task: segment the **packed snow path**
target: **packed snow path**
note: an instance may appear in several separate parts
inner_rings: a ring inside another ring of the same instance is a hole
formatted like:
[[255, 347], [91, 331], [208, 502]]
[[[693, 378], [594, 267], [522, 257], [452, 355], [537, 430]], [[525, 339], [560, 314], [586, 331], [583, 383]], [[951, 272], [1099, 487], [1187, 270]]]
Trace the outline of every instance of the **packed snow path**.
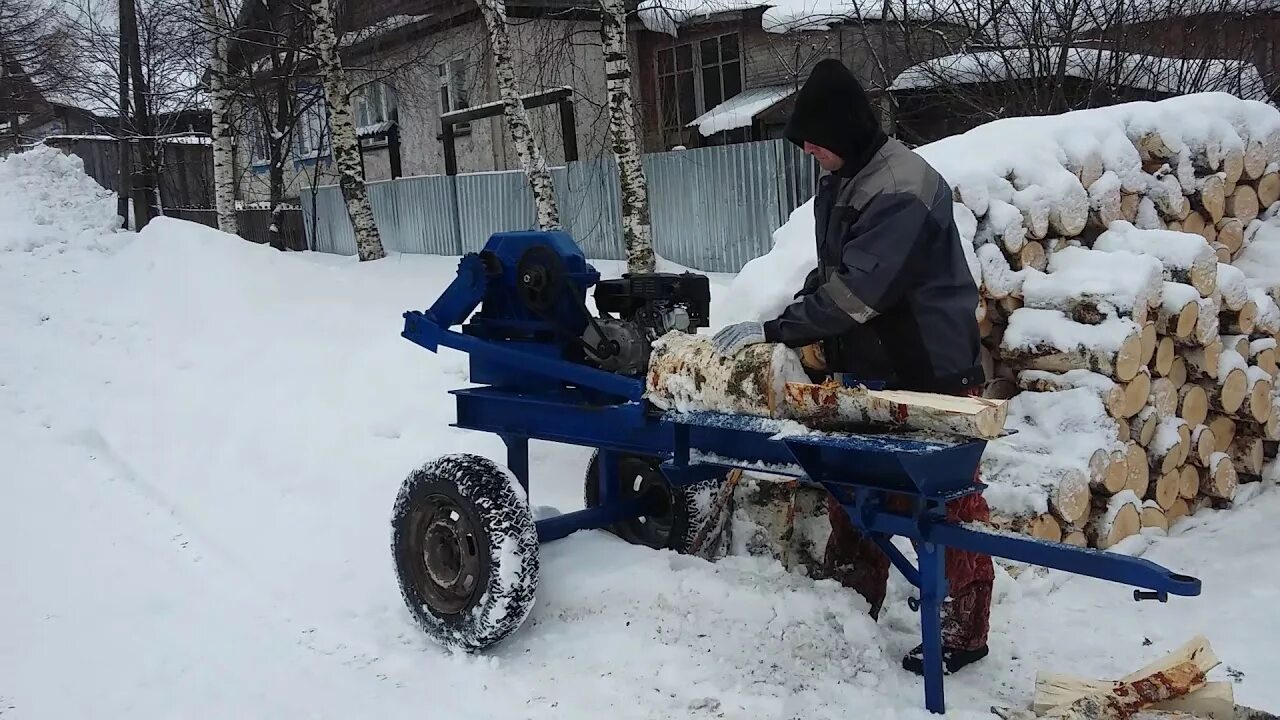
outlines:
[[[897, 666], [919, 632], [900, 577], [893, 580], [890, 605], [877, 626], [859, 597], [829, 582], [816, 584], [757, 561], [736, 558], [717, 564], [625, 545], [603, 532], [584, 533], [545, 547], [539, 599], [529, 623], [507, 643], [482, 657], [452, 656], [428, 642], [411, 622], [395, 587], [388, 546], [390, 508], [400, 481], [415, 465], [442, 453], [468, 450], [502, 458], [497, 438], [455, 430], [449, 389], [466, 384], [464, 356], [432, 355], [399, 338], [402, 310], [427, 306], [453, 276], [455, 260], [405, 256], [362, 265], [340, 257], [276, 253], [193, 225], [161, 219], [140, 236], [106, 233], [93, 205], [68, 202], [68, 189], [41, 193], [31, 179], [7, 184], [0, 164], [0, 236], [12, 241], [0, 264], [0, 535], [0, 718], [600, 718], [925, 718], [920, 683]], [[1120, 676], [1202, 631], [1210, 638], [1245, 704], [1280, 709], [1279, 665], [1280, 493], [1272, 487], [1230, 513], [1203, 512], [1153, 543], [1146, 556], [1204, 579], [1204, 597], [1135, 605], [1124, 587], [1054, 574], [1000, 575], [990, 659], [947, 680], [952, 717], [986, 717], [989, 706], [1028, 703], [1037, 668], [1098, 677]], [[533, 502], [566, 510], [579, 508], [586, 451], [535, 443]]]

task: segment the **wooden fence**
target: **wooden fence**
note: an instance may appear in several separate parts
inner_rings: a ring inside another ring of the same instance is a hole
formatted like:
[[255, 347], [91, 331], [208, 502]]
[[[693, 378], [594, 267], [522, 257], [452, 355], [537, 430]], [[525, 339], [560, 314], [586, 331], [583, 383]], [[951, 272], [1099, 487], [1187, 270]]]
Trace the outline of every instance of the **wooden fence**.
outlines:
[[[161, 206], [157, 213], [216, 227], [216, 218], [212, 174], [212, 149], [210, 145], [184, 138], [160, 143], [161, 154], [159, 182]], [[45, 144], [81, 158], [87, 174], [105, 188], [116, 188], [118, 178], [120, 143], [115, 138], [90, 136], [55, 136], [45, 140]], [[278, 224], [279, 234], [270, 233], [271, 215], [270, 210], [242, 210], [238, 212], [240, 236], [252, 242], [272, 245], [280, 249], [307, 250], [307, 242], [300, 210], [287, 210], [283, 212]], [[134, 164], [140, 160], [135, 153]]]

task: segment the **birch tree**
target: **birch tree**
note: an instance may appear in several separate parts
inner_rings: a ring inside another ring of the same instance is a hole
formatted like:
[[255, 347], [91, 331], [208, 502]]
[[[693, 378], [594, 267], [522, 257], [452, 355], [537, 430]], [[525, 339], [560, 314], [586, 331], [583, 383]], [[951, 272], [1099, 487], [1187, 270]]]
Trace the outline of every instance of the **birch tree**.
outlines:
[[234, 159], [233, 133], [231, 124], [232, 94], [227, 73], [227, 38], [228, 31], [214, 0], [201, 0], [201, 9], [205, 17], [210, 48], [210, 99], [215, 203], [218, 228], [227, 233], [238, 234], [238, 222], [235, 205]]
[[339, 176], [339, 183], [353, 226], [359, 260], [364, 261], [380, 259], [386, 256], [379, 234], [364, 179], [360, 150], [351, 107], [349, 83], [338, 53], [338, 40], [330, 0], [308, 0], [312, 17], [317, 58], [324, 88], [330, 123], [332, 152]]
[[611, 145], [619, 170], [623, 236], [627, 259], [628, 271], [632, 273], [646, 273], [655, 271], [655, 255], [653, 247], [648, 189], [637, 139], [631, 81], [631, 67], [627, 48], [626, 25], [626, 9], [622, 0], [601, 0], [601, 35], [606, 75]]
[[543, 154], [533, 134], [526, 109], [523, 104], [517, 87], [508, 34], [505, 0], [476, 0], [489, 32], [496, 74], [507, 124], [523, 168], [529, 180], [535, 200], [538, 227], [543, 230], [561, 229], [561, 225], [552, 179]]

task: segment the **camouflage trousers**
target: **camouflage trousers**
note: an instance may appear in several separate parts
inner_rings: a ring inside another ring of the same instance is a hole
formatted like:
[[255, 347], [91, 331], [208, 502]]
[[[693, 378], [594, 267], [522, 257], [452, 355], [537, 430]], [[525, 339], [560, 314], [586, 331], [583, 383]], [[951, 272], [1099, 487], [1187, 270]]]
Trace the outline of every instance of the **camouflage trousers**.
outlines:
[[[945, 571], [949, 592], [942, 608], [942, 633], [944, 648], [972, 651], [984, 647], [988, 639], [994, 570], [990, 556], [947, 548], [945, 560]], [[832, 530], [825, 549], [824, 570], [826, 575], [862, 595], [871, 606], [871, 615], [877, 619], [885, 598], [891, 561], [881, 548], [855, 528], [845, 511], [834, 498], [828, 497], [828, 512]], [[953, 522], [984, 522], [990, 520], [990, 512], [985, 499], [978, 493], [947, 503], [947, 518]], [[898, 503], [890, 502], [890, 507], [900, 512], [907, 510]]]

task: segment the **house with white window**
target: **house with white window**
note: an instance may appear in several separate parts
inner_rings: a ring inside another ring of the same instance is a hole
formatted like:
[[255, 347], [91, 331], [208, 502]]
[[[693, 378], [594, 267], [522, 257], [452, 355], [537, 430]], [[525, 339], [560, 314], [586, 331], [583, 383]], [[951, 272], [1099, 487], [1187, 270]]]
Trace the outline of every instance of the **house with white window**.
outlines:
[[965, 17], [951, 10], [950, 0], [927, 2], [867, 0], [640, 0], [637, 15], [642, 30], [638, 35], [636, 62], [642, 96], [652, 100], [644, 105], [645, 146], [651, 151], [780, 138], [794, 96], [816, 63], [827, 58], [839, 58], [859, 77], [872, 99], [882, 105], [885, 129], [893, 131], [893, 107], [888, 90], [897, 74], [919, 59], [945, 54], [952, 42], [967, 36]]
[[[444, 173], [446, 160], [440, 115], [499, 99], [486, 28], [474, 3], [445, 0], [349, 0], [336, 3], [343, 58], [353, 89], [353, 102], [367, 180]], [[507, 0], [516, 76], [523, 95], [569, 87], [574, 110], [576, 147], [583, 158], [607, 151], [608, 130], [603, 58], [599, 42], [599, 18], [573, 0]], [[278, 117], [274, 112], [256, 113], [247, 107], [237, 113], [238, 192], [245, 201], [266, 201], [270, 194], [272, 133], [290, 135], [281, 171], [285, 199], [296, 197], [301, 187], [335, 182], [324, 96], [318, 78], [308, 78], [304, 70], [294, 82], [289, 127], [270, 127], [257, 116]], [[458, 172], [477, 172], [518, 168], [518, 158], [500, 115], [454, 125], [453, 140]], [[247, 4], [239, 22], [239, 61], [251, 64], [262, 84], [272, 82], [272, 60], [253, 33], [281, 32], [265, 24], [282, 22], [279, 15], [253, 16], [272, 3], [288, 13], [289, 2], [271, 0]], [[562, 116], [556, 106], [531, 109], [531, 121], [551, 164], [565, 162]]]

